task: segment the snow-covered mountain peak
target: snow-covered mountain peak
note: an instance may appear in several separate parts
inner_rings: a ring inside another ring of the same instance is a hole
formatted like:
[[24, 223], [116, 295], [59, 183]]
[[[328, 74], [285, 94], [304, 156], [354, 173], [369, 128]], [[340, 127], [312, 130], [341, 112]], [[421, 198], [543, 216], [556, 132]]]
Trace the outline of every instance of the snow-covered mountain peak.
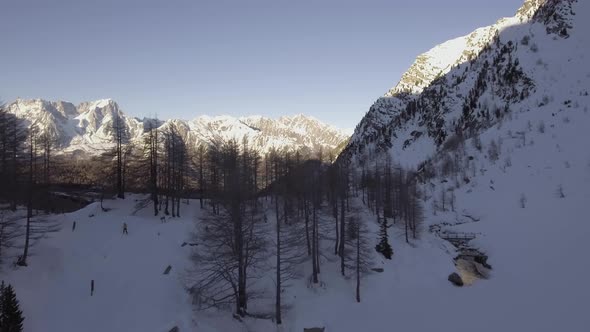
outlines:
[[26, 114], [32, 115], [41, 112], [45, 112], [47, 111], [54, 116], [69, 117], [75, 116], [78, 114], [75, 106], [71, 103], [62, 101], [52, 102], [41, 99], [26, 99], [18, 98], [13, 104], [12, 111], [19, 116], [25, 117]]
[[[539, 109], [548, 105], [552, 99], [560, 99], [564, 102], [575, 100], [581, 95], [586, 96], [588, 75], [580, 70], [587, 67], [585, 58], [588, 52], [587, 25], [590, 14], [587, 1], [567, 0], [528, 0], [524, 4], [515, 16], [501, 19], [493, 25], [478, 29], [468, 35], [445, 42], [419, 56], [397, 85], [372, 105], [369, 111], [356, 128], [346, 152], [347, 156], [385, 151], [391, 152], [394, 159], [401, 160], [407, 165], [416, 166], [445, 145], [448, 141], [478, 133], [501, 121], [509, 114]], [[556, 90], [557, 85], [570, 90]]]
[[85, 103], [87, 108], [90, 109], [96, 109], [105, 108], [109, 106], [113, 106], [115, 105], [119, 106], [112, 99], [108, 98], [104, 99], [100, 99], [95, 101]]
[[201, 115], [196, 118], [192, 121], [198, 122], [202, 122], [206, 123], [217, 122], [232, 121], [236, 120], [236, 118], [232, 116], [228, 115], [217, 115], [213, 116], [207, 115]]
[[98, 114], [102, 116], [109, 114], [113, 115], [113, 112], [119, 112], [119, 107], [117, 103], [110, 99], [104, 99], [100, 100], [91, 102], [83, 102], [78, 105], [79, 113], [82, 114], [87, 114], [91, 113]]
[[454, 67], [461, 63], [471, 60], [477, 56], [485, 46], [489, 44], [498, 33], [509, 26], [526, 22], [532, 19], [534, 15], [539, 9], [544, 4], [557, 1], [547, 0], [527, 0], [513, 17], [501, 18], [494, 25], [479, 28], [467, 35], [452, 39], [436, 46], [423, 54], [419, 55], [408, 71], [403, 74], [401, 79], [398, 84], [389, 90], [383, 97], [391, 97], [400, 94], [419, 94], [437, 78], [447, 73]]
[[548, 0], [525, 0], [524, 4], [517, 10], [517, 12], [515, 16], [521, 20], [523, 22], [525, 22], [531, 19], [538, 10], [544, 3], [548, 2]]
[[120, 117], [125, 128], [130, 142], [140, 142], [148, 127], [157, 127], [164, 131], [171, 126], [175, 126], [183, 137], [191, 144], [207, 144], [213, 141], [235, 139], [241, 142], [246, 139], [252, 147], [263, 154], [271, 149], [304, 150], [310, 153], [320, 148], [329, 151], [333, 151], [349, 138], [348, 134], [334, 127], [325, 124], [314, 118], [300, 114], [296, 116], [273, 119], [257, 115], [237, 118], [229, 115], [208, 116], [202, 115], [190, 121], [186, 121], [178, 119], [158, 120], [146, 118], [140, 119], [127, 116], [113, 99], [104, 99], [81, 103], [77, 106], [66, 102], [52, 102], [40, 99], [19, 99], [7, 106], [9, 110], [25, 121], [27, 125], [35, 124], [41, 131], [49, 133], [59, 141], [59, 149], [67, 152], [80, 150], [91, 154], [100, 152], [113, 143], [113, 122], [116, 117]]

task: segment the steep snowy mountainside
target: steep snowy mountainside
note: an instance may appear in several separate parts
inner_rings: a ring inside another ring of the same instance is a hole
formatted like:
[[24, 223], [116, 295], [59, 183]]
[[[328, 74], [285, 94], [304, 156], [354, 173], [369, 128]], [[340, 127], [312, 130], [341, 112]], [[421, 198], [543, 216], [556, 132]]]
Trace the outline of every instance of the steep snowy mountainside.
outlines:
[[[375, 102], [357, 127], [342, 157], [346, 159], [362, 159], [363, 155], [387, 152], [397, 161], [408, 166], [416, 166], [450, 140], [472, 136], [498, 122], [509, 113], [538, 109], [547, 103], [543, 101], [550, 98], [568, 100], [572, 96], [587, 92], [584, 83], [588, 82], [585, 61], [589, 43], [585, 34], [590, 13], [585, 2], [572, 0], [525, 1], [514, 17], [501, 19], [495, 25], [479, 29], [468, 35], [443, 44], [421, 56], [402, 78], [399, 84]], [[572, 89], [553, 89], [566, 86]]]
[[196, 144], [208, 143], [215, 140], [236, 139], [241, 142], [246, 138], [252, 147], [263, 153], [267, 152], [271, 149], [303, 150], [312, 153], [317, 152], [320, 148], [332, 152], [350, 137], [345, 131], [323, 123], [315, 118], [303, 115], [285, 116], [278, 119], [273, 119], [260, 116], [243, 117], [239, 118], [228, 116], [202, 116], [190, 121], [171, 119], [164, 121], [144, 118], [140, 119], [127, 116], [120, 108], [116, 102], [110, 99], [104, 99], [91, 102], [84, 102], [77, 106], [66, 102], [51, 102], [39, 99], [30, 100], [18, 99], [7, 106], [9, 111], [15, 114], [29, 126], [34, 125], [42, 132], [47, 133], [56, 140], [58, 149], [64, 152], [80, 151], [91, 154], [100, 152], [114, 143], [112, 125], [117, 117], [121, 119], [130, 142], [139, 142], [148, 127], [155, 126], [163, 130], [173, 124], [187, 141]]
[[69, 145], [73, 137], [81, 133], [76, 127], [76, 122], [75, 118], [79, 115], [77, 108], [73, 104], [66, 102], [51, 102], [39, 99], [33, 100], [24, 100], [20, 99], [9, 105], [9, 110], [19, 118], [24, 120], [25, 124], [28, 126], [34, 125], [38, 127], [40, 131], [47, 133], [53, 137], [59, 138], [57, 142], [60, 147]]
[[[428, 235], [463, 232], [474, 233], [477, 237], [468, 244], [485, 253], [493, 267], [489, 280], [479, 280], [471, 287], [462, 289], [457, 303], [478, 303], [470, 308], [461, 307], [462, 317], [468, 317], [482, 331], [515, 330], [528, 331], [585, 331], [590, 321], [585, 309], [590, 297], [590, 290], [584, 277], [590, 272], [585, 256], [589, 249], [590, 228], [587, 222], [587, 206], [590, 195], [590, 151], [587, 147], [590, 137], [590, 97], [583, 93], [566, 100], [550, 99], [542, 109], [519, 112], [509, 115], [502, 121], [484, 131], [480, 135], [438, 152], [424, 164], [421, 174], [424, 180], [422, 188], [426, 211], [426, 222], [432, 232]], [[556, 89], [568, 91], [585, 73], [562, 82], [565, 86]], [[455, 202], [452, 208], [449, 203], [451, 199]]]
[[[260, 117], [248, 117], [239, 119], [244, 123], [260, 132], [269, 133], [271, 137], [270, 139], [262, 135], [256, 137], [257, 145], [263, 145], [265, 141], [276, 147], [280, 147], [285, 140], [291, 144], [298, 146], [307, 147], [314, 151], [324, 148], [326, 153], [332, 151], [348, 138], [346, 133], [342, 130], [326, 124], [312, 117], [300, 114], [291, 117], [283, 116], [276, 120]], [[270, 143], [272, 138], [277, 138], [274, 142]]]
[[433, 82], [438, 76], [446, 74], [455, 66], [475, 58], [484, 47], [493, 41], [496, 33], [513, 24], [525, 22], [531, 19], [541, 5], [543, 1], [539, 0], [527, 0], [524, 5], [520, 8], [514, 17], [500, 19], [494, 24], [490, 26], [480, 28], [467, 35], [450, 40], [436, 46], [425, 53], [418, 56], [416, 60], [408, 70], [403, 75], [399, 83], [388, 91], [384, 96], [390, 97], [403, 93], [409, 93], [416, 94], [421, 92]]

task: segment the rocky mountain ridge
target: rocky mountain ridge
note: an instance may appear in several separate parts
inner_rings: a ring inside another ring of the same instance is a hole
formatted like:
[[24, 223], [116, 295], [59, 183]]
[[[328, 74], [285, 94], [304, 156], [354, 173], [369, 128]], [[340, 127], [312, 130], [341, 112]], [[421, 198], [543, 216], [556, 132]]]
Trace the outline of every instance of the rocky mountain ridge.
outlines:
[[[588, 45], [583, 22], [590, 14], [585, 3], [574, 0], [527, 0], [514, 16], [501, 19], [494, 25], [478, 29], [470, 34], [444, 43], [419, 56], [416, 61], [402, 77], [399, 83], [374, 103], [359, 124], [341, 158], [347, 160], [353, 159], [361, 161], [374, 154], [384, 153], [398, 162], [414, 168], [452, 141], [473, 136], [502, 121], [505, 117], [543, 107], [553, 100], [571, 101], [571, 95], [586, 94], [583, 82], [588, 80], [587, 73], [578, 71], [584, 66]], [[560, 81], [573, 89], [567, 91], [555, 91], [554, 85]], [[567, 63], [563, 63], [564, 54], [568, 55]]]
[[272, 149], [299, 151], [314, 153], [322, 149], [327, 152], [332, 152], [348, 140], [349, 135], [344, 131], [323, 123], [315, 118], [305, 115], [285, 116], [275, 119], [259, 116], [237, 117], [227, 116], [211, 116], [203, 115], [189, 121], [176, 119], [160, 120], [145, 118], [141, 119], [128, 116], [124, 113], [116, 102], [111, 99], [105, 99], [82, 103], [77, 106], [71, 103], [62, 101], [48, 101], [40, 99], [18, 99], [6, 106], [9, 112], [13, 113], [29, 127], [35, 125], [42, 133], [47, 133], [55, 140], [57, 149], [61, 152], [71, 153], [98, 154], [113, 144], [113, 120], [120, 117], [127, 133], [127, 140], [131, 142], [139, 142], [147, 129], [151, 126], [155, 126], [163, 130], [173, 123], [188, 143], [205, 144], [218, 140], [236, 139], [241, 143], [245, 138], [253, 148], [262, 153], [266, 153]]

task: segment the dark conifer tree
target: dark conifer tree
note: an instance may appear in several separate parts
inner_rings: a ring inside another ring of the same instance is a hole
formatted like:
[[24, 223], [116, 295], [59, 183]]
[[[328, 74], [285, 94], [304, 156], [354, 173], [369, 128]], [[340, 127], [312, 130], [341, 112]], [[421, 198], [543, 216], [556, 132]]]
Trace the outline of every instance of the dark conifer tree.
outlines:
[[388, 240], [388, 236], [387, 227], [388, 229], [387, 220], [385, 217], [381, 218], [380, 219], [378, 215], [378, 221], [380, 225], [379, 235], [380, 239], [379, 245], [378, 243], [375, 248], [377, 252], [381, 253], [386, 259], [391, 259], [393, 254], [393, 250]]
[[0, 332], [19, 332], [23, 331], [23, 323], [24, 319], [23, 314], [19, 307], [19, 303], [13, 288], [11, 285], [5, 286], [3, 281], [0, 287]]

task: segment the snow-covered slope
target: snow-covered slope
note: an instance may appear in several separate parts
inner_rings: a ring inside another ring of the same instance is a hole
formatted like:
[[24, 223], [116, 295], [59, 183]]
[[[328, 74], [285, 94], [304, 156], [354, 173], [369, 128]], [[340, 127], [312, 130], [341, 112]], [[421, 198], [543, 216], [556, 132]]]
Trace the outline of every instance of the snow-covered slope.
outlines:
[[[81, 210], [65, 215], [50, 216], [62, 227], [60, 232], [50, 234], [49, 239], [43, 239], [33, 250], [33, 256], [27, 268], [12, 271], [8, 265], [4, 268], [3, 279], [15, 285], [25, 316], [25, 332], [53, 331], [166, 331], [177, 325], [184, 331], [190, 330], [192, 317], [190, 300], [179, 279], [188, 261], [189, 246], [181, 247], [182, 243], [190, 237], [195, 209], [187, 209], [185, 219], [163, 224], [158, 218], [146, 218], [140, 214], [132, 215], [134, 202], [131, 198], [125, 201], [107, 201], [104, 205], [113, 210], [103, 213], [99, 203], [94, 203]], [[123, 236], [121, 230], [124, 222], [128, 224], [129, 236]], [[162, 275], [168, 264], [173, 267], [169, 275]], [[96, 289], [92, 297], [89, 290], [93, 279]], [[72, 231], [72, 222], [76, 222], [76, 230]]]
[[480, 53], [485, 46], [491, 43], [497, 33], [512, 25], [523, 23], [531, 19], [544, 1], [540, 0], [527, 0], [524, 5], [520, 8], [514, 17], [504, 18], [500, 19], [493, 25], [480, 28], [467, 35], [453, 39], [436, 46], [430, 50], [423, 54], [419, 55], [408, 71], [404, 73], [399, 83], [385, 94], [385, 97], [392, 97], [399, 94], [407, 93], [416, 94], [421, 92], [433, 82], [438, 77], [447, 73], [455, 66], [473, 59]]
[[590, 14], [584, 1], [566, 0], [527, 1], [514, 17], [502, 19], [492, 26], [481, 28], [470, 34], [439, 45], [418, 58], [398, 84], [372, 105], [369, 111], [359, 124], [343, 157], [348, 158], [387, 151], [399, 162], [411, 166], [416, 166], [455, 136], [464, 137], [472, 136], [501, 121], [506, 115], [531, 110], [544, 110], [549, 100], [565, 101], [588, 92], [589, 75], [586, 64], [589, 45], [587, 33]]
[[[322, 270], [322, 280], [326, 286], [320, 291], [311, 291], [302, 287], [296, 292], [297, 301], [289, 318], [295, 321], [294, 332], [313, 325], [326, 326], [328, 331], [473, 331], [486, 332], [509, 331], [586, 331], [590, 325], [587, 309], [590, 302], [590, 288], [587, 283], [590, 267], [586, 256], [590, 249], [590, 227], [587, 210], [590, 194], [590, 150], [586, 147], [590, 139], [590, 112], [587, 97], [578, 96], [572, 103], [585, 101], [585, 106], [564, 107], [560, 100], [541, 113], [525, 112], [481, 135], [481, 151], [469, 140], [459, 152], [462, 169], [457, 176], [440, 174], [428, 180], [420, 189], [425, 195], [425, 231], [420, 240], [405, 244], [403, 225], [391, 229], [389, 233], [394, 252], [393, 260], [378, 259], [376, 265], [384, 268], [384, 272], [366, 276], [361, 303], [355, 303], [353, 282], [341, 279], [336, 265], [330, 265]], [[436, 229], [440, 232], [474, 232], [477, 238], [469, 243], [488, 255], [492, 268], [489, 280], [479, 280], [469, 287], [457, 288], [447, 281], [447, 276], [456, 270], [452, 259], [458, 254], [453, 246], [428, 229]], [[455, 157], [453, 153], [437, 155], [431, 162], [437, 169]], [[490, 158], [489, 150], [493, 140], [499, 147], [499, 159]], [[452, 192], [455, 198], [455, 211], [451, 211], [448, 200]], [[442, 191], [448, 197], [445, 212], [441, 206]], [[375, 236], [377, 242], [377, 226], [371, 222]], [[525, 198], [524, 209], [521, 205], [521, 197]], [[375, 215], [366, 218], [374, 221]]]
[[[590, 70], [587, 64], [590, 47], [590, 2], [580, 0], [526, 1], [515, 17], [501, 20], [494, 26], [476, 30], [476, 36], [486, 36], [473, 58], [463, 58], [469, 37], [463, 37], [446, 43], [421, 56], [399, 84], [376, 102], [359, 125], [340, 161], [371, 169], [391, 156], [396, 164], [418, 168], [428, 233], [410, 246], [403, 245], [403, 229], [390, 232], [395, 254], [392, 262], [384, 262], [385, 273], [369, 277], [364, 303], [357, 306], [344, 296], [330, 292], [332, 299], [313, 297], [303, 309], [305, 320], [321, 321], [336, 331], [375, 330], [432, 331], [586, 331], [590, 323], [586, 308], [590, 300], [590, 290], [585, 277], [590, 271], [585, 255], [590, 249], [590, 231], [586, 208], [590, 194], [590, 102]], [[458, 253], [437, 235], [445, 232], [473, 232], [477, 237], [470, 244], [486, 253], [493, 268], [490, 278], [461, 289], [449, 286], [446, 277], [456, 269], [450, 262]], [[321, 310], [329, 307], [339, 302], [338, 310]], [[448, 206], [450, 197], [454, 198], [454, 211]], [[442, 207], [443, 194], [447, 205]]]
[[42, 132], [47, 132], [56, 140], [59, 150], [66, 152], [82, 151], [89, 153], [99, 153], [114, 142], [112, 127], [113, 119], [119, 116], [123, 121], [130, 141], [139, 141], [149, 124], [155, 124], [162, 129], [174, 123], [191, 143], [207, 143], [217, 139], [237, 139], [240, 143], [246, 137], [252, 146], [261, 153], [268, 152], [271, 148], [315, 152], [321, 148], [331, 152], [350, 137], [344, 131], [323, 123], [312, 117], [303, 115], [287, 116], [276, 119], [254, 116], [237, 118], [229, 116], [201, 116], [191, 121], [172, 119], [165, 121], [158, 121], [151, 119], [139, 119], [126, 116], [114, 100], [106, 99], [82, 103], [78, 106], [65, 102], [51, 102], [39, 99], [29, 100], [18, 99], [7, 106], [9, 111], [14, 113], [29, 125], [35, 124]]
[[[587, 279], [590, 269], [586, 256], [590, 249], [590, 227], [586, 215], [590, 186], [590, 151], [586, 148], [590, 137], [590, 111], [583, 105], [540, 114], [532, 111], [520, 114], [512, 120], [481, 135], [481, 151], [469, 140], [464, 148], [465, 176], [471, 180], [467, 184], [462, 177], [442, 176], [431, 179], [426, 186], [426, 226], [435, 225], [446, 231], [465, 231], [478, 233], [473, 244], [487, 253], [493, 269], [490, 279], [478, 281], [470, 287], [456, 288], [445, 279], [454, 269], [455, 250], [434, 233], [426, 232], [409, 246], [404, 243], [402, 228], [390, 228], [390, 240], [395, 253], [392, 260], [375, 259], [374, 266], [383, 268], [385, 272], [369, 274], [362, 282], [361, 303], [355, 301], [354, 280], [340, 276], [339, 262], [333, 255], [333, 241], [322, 239], [322, 270], [320, 287], [309, 286], [309, 262], [304, 263], [306, 272], [283, 292], [283, 301], [288, 305], [280, 331], [299, 332], [308, 327], [320, 326], [338, 332], [397, 330], [409, 332], [438, 330], [495, 332], [500, 331], [586, 331], [590, 321], [587, 311], [590, 295]], [[190, 235], [201, 212], [197, 200], [182, 206], [182, 218], [174, 218], [165, 223], [153, 216], [149, 206], [134, 214], [135, 200], [144, 197], [129, 194], [126, 200], [105, 200], [106, 212], [96, 203], [74, 213], [52, 216], [62, 227], [61, 232], [50, 234], [35, 245], [28, 267], [13, 269], [6, 253], [1, 278], [14, 285], [25, 315], [25, 332], [48, 331], [168, 331], [176, 325], [182, 331], [225, 332], [278, 330], [271, 321], [246, 318], [240, 323], [225, 311], [196, 311], [185, 288], [184, 278], [191, 267], [190, 257]], [[442, 190], [452, 190], [456, 198], [455, 212], [432, 209]], [[365, 217], [377, 243], [376, 217], [367, 211]], [[488, 148], [493, 140], [500, 145], [498, 160], [490, 160]], [[259, 300], [272, 307], [274, 293], [272, 287]], [[129, 236], [121, 235], [123, 221], [129, 225]], [[95, 294], [90, 296], [90, 280], [95, 280]], [[466, 223], [465, 213], [480, 220]], [[170, 275], [162, 274], [168, 265], [173, 266]], [[444, 163], [444, 156], [439, 156], [432, 164]], [[261, 281], [270, 281], [273, 273], [267, 273]], [[521, 208], [521, 196], [526, 198], [525, 207]], [[76, 231], [71, 230], [73, 220], [77, 222]]]

